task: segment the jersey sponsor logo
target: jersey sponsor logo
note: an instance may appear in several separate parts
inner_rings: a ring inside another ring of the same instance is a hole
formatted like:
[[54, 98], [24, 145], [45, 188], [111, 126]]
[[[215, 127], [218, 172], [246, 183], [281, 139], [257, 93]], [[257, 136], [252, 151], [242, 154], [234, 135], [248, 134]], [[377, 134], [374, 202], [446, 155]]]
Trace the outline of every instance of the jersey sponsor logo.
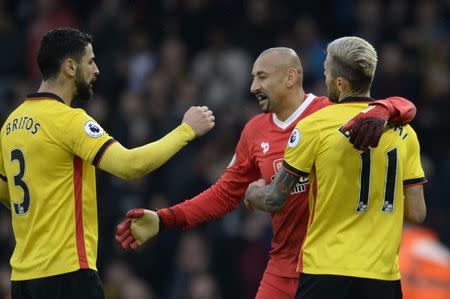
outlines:
[[264, 154], [268, 152], [270, 147], [269, 143], [265, 142], [262, 142], [261, 145], [262, 150], [263, 148], [263, 152]]
[[[298, 193], [305, 192], [308, 184], [309, 184], [309, 182], [308, 177], [300, 177], [299, 180], [295, 186], [290, 194], [291, 195]], [[272, 182], [273, 180], [274, 179], [276, 174], [282, 166], [284, 158], [279, 158], [279, 159], [275, 159], [273, 162], [273, 164], [275, 175], [274, 174], [271, 178]]]
[[297, 128], [295, 128], [292, 132], [288, 142], [288, 147], [291, 148], [295, 147], [299, 142], [301, 138], [301, 134], [299, 129]]
[[104, 130], [103, 129], [99, 124], [92, 120], [89, 121], [85, 123], [85, 131], [90, 137], [97, 138], [103, 135], [104, 134]]

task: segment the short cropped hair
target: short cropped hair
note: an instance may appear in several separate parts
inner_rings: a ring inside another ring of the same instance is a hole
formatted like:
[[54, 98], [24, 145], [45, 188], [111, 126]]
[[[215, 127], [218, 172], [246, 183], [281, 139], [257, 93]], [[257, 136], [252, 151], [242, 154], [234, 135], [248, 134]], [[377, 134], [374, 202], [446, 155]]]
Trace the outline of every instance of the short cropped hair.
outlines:
[[331, 75], [335, 78], [342, 77], [348, 80], [353, 90], [360, 91], [368, 91], [370, 89], [375, 72], [378, 60], [376, 51], [372, 45], [362, 38], [352, 36], [350, 37], [343, 37], [335, 40], [328, 45], [327, 50], [327, 54], [330, 58], [330, 62], [329, 66]]
[[76, 29], [66, 27], [68, 28], [59, 28], [51, 30], [42, 38], [38, 52], [37, 62], [44, 80], [54, 77], [58, 74], [61, 65], [65, 59], [72, 58], [79, 62], [84, 54], [86, 46], [90, 43], [92, 44], [93, 40], [91, 36]]

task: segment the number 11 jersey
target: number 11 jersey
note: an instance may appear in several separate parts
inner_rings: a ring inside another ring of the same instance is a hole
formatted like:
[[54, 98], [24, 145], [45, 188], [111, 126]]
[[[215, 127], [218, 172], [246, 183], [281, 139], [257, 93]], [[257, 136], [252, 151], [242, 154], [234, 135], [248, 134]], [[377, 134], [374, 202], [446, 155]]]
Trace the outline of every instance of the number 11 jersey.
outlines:
[[340, 128], [348, 120], [367, 106], [369, 98], [348, 98], [356, 102], [341, 103], [324, 108], [300, 121], [292, 133], [286, 149], [283, 165], [289, 171], [298, 175], [309, 174], [311, 186], [309, 195], [310, 217], [306, 237], [300, 253], [299, 266], [303, 273], [340, 275], [385, 280], [400, 280], [398, 265], [398, 253], [402, 231], [404, 194], [403, 187], [414, 184], [423, 184], [426, 180], [421, 166], [419, 145], [416, 132], [409, 126], [391, 128], [383, 134], [377, 147], [364, 152], [355, 149]]

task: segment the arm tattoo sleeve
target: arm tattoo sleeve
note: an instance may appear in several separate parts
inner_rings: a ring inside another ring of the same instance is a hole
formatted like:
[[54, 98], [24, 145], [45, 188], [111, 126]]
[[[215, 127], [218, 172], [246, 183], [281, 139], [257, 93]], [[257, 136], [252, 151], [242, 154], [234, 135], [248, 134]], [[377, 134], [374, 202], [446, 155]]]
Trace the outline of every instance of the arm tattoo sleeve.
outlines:
[[251, 188], [247, 191], [246, 198], [252, 205], [256, 209], [271, 213], [279, 211], [283, 207], [286, 200], [288, 196], [298, 181], [298, 177], [282, 168], [281, 168], [275, 177], [271, 184], [265, 186], [261, 188], [256, 188], [258, 187]]

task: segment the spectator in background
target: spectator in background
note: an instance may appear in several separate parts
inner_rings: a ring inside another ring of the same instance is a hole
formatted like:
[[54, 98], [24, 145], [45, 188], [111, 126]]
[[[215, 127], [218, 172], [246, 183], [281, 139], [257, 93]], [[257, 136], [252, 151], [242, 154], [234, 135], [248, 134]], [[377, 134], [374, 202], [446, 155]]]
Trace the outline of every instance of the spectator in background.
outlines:
[[223, 107], [230, 105], [235, 105], [239, 106], [244, 96], [244, 88], [248, 83], [248, 75], [250, 72], [251, 61], [247, 54], [241, 49], [230, 44], [228, 33], [222, 28], [211, 27], [208, 33], [209, 47], [199, 53], [193, 63], [193, 78], [197, 80], [204, 91], [204, 97], [210, 107], [214, 109], [223, 109]]
[[410, 225], [406, 225], [403, 231], [402, 242], [399, 255], [400, 267], [402, 278], [402, 287], [404, 299], [421, 299], [425, 298], [442, 299], [446, 299], [450, 298], [450, 250], [439, 241], [435, 233], [428, 229]]
[[207, 273], [204, 273], [195, 275], [191, 280], [189, 291], [189, 299], [222, 299], [221, 293], [215, 280], [213, 276]]
[[35, 0], [32, 21], [32, 22], [27, 33], [27, 43], [26, 47], [27, 51], [27, 57], [28, 77], [33, 80], [39, 80], [40, 74], [36, 61], [38, 51], [41, 39], [50, 30], [59, 27], [79, 27], [79, 20], [71, 9], [65, 6], [63, 2], [56, 0]]
[[140, 93], [143, 91], [145, 83], [145, 78], [154, 70], [156, 62], [156, 58], [151, 48], [151, 42], [148, 35], [146, 31], [137, 30], [132, 33], [130, 37], [129, 70], [128, 76], [129, 80], [128, 85], [132, 91], [136, 93]]
[[[202, 235], [192, 232], [183, 235], [181, 242], [176, 255], [176, 262], [177, 266], [172, 279], [173, 288], [168, 297], [170, 299], [190, 299], [189, 295], [190, 291], [190, 282], [195, 279], [195, 277], [211, 271], [211, 259], [210, 248], [206, 239]], [[203, 290], [193, 290], [194, 293], [198, 292]]]

